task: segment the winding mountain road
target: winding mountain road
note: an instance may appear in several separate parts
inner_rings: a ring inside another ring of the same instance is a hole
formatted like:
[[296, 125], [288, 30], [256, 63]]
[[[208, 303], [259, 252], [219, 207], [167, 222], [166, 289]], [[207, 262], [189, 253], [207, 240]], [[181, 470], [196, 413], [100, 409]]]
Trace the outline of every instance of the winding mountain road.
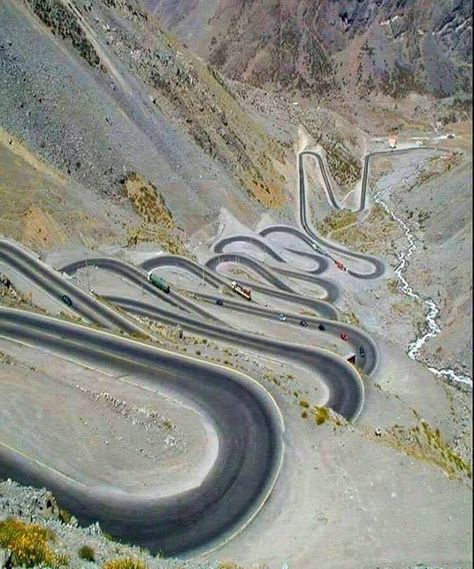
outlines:
[[[299, 153], [298, 158], [299, 202], [299, 219], [301, 226], [306, 234], [310, 239], [313, 248], [335, 260], [328, 251], [332, 251], [363, 262], [373, 267], [372, 272], [359, 272], [348, 268], [347, 273], [354, 277], [361, 279], [373, 279], [382, 276], [385, 272], [385, 264], [379, 259], [373, 256], [351, 251], [341, 246], [320, 237], [314, 229], [308, 218], [308, 203], [304, 162], [304, 157], [311, 157], [317, 160], [324, 183], [326, 195], [331, 206], [337, 210], [343, 209], [338, 202], [334, 193], [323, 157], [317, 151], [306, 150]], [[374, 157], [390, 155], [401, 155], [418, 151], [425, 152], [432, 151], [447, 152], [443, 149], [434, 147], [415, 147], [411, 148], [395, 149], [387, 151], [380, 151], [369, 153], [363, 157], [360, 203], [356, 211], [360, 212], [365, 210], [367, 203], [367, 187], [371, 161]], [[289, 232], [286, 226], [279, 226], [278, 231], [274, 226], [260, 232], [261, 236], [268, 235], [271, 231]]]
[[278, 278], [274, 273], [274, 271], [291, 278], [308, 282], [314, 285], [323, 291], [321, 299], [328, 302], [334, 302], [340, 297], [340, 291], [338, 285], [334, 282], [311, 275], [282, 268], [271, 267], [267, 267], [262, 263], [246, 255], [237, 253], [224, 253], [214, 256], [206, 261], [206, 266], [217, 272], [220, 265], [226, 263], [234, 263], [239, 264], [248, 268], [262, 277], [273, 286], [284, 291], [297, 294], [296, 291], [285, 282]]
[[[266, 390], [250, 378], [234, 370], [97, 330], [33, 313], [0, 307], [0, 336], [21, 343], [26, 343], [101, 369], [105, 367], [124, 374], [140, 375], [177, 399], [195, 407], [204, 420], [215, 428], [219, 441], [218, 456], [202, 484], [181, 494], [168, 496], [138, 495], [116, 492], [113, 488], [85, 486], [36, 459], [0, 442], [0, 476], [13, 478], [22, 483], [50, 488], [63, 506], [71, 510], [83, 524], [97, 521], [114, 536], [170, 555], [208, 549], [245, 527], [263, 505], [276, 481], [283, 458], [283, 422], [279, 410]], [[252, 349], [296, 363], [319, 377], [328, 387], [328, 405], [349, 420], [357, 418], [364, 402], [364, 387], [356, 370], [342, 358], [326, 350], [301, 346], [240, 331], [220, 323], [214, 316], [187, 299], [180, 305], [188, 311], [177, 311], [173, 297], [170, 305], [154, 288], [150, 291], [160, 306], [127, 298], [105, 297], [107, 304], [98, 301], [17, 245], [2, 241], [0, 245], [0, 261], [56, 299], [67, 293], [76, 311], [93, 323], [143, 335], [143, 329], [110, 307], [110, 302], [127, 311], [165, 322], [180, 323], [189, 330], [241, 347]], [[92, 264], [115, 273], [142, 288], [147, 277], [142, 271], [119, 260], [91, 258], [67, 265], [63, 271], [71, 272]], [[378, 363], [376, 345], [361, 331], [350, 329], [351, 341], [365, 346], [367, 357], [362, 363], [370, 374]], [[351, 328], [336, 321], [312, 318], [311, 323], [324, 322], [330, 335]], [[210, 271], [208, 278], [220, 286], [226, 281]], [[261, 315], [271, 319], [275, 313], [261, 308]], [[290, 315], [290, 322], [295, 323], [298, 315]]]
[[119, 538], [169, 555], [212, 546], [215, 541], [237, 530], [254, 516], [266, 499], [278, 475], [283, 455], [283, 423], [280, 412], [270, 395], [256, 382], [239, 372], [110, 334], [36, 314], [0, 307], [0, 336], [49, 350], [66, 358], [73, 358], [93, 366], [107, 367], [123, 374], [143, 375], [159, 389], [172, 393], [175, 398], [195, 408], [216, 431], [219, 439], [218, 456], [202, 484], [181, 494], [154, 498], [152, 489], [147, 495], [117, 492], [112, 488], [85, 486], [57, 471], [0, 443], [0, 478], [10, 477], [24, 484], [50, 488], [63, 506], [74, 513], [81, 523], [88, 524], [99, 521], [102, 527]]
[[[64, 358], [82, 362], [98, 369], [110, 369], [121, 375], [132, 374], [196, 411], [197, 415], [218, 434], [218, 453], [203, 481], [189, 490], [166, 496], [154, 494], [152, 489], [146, 493], [125, 493], [104, 485], [88, 486], [0, 441], [0, 477], [10, 477], [22, 483], [50, 488], [61, 504], [85, 524], [97, 521], [116, 537], [169, 555], [208, 550], [240, 531], [253, 519], [268, 498], [279, 475], [284, 455], [284, 422], [277, 405], [267, 390], [254, 380], [238, 371], [107, 332], [37, 314], [0, 306], [0, 337], [47, 350]], [[329, 303], [339, 298], [339, 286], [319, 276], [328, 269], [331, 250], [370, 265], [373, 271], [365, 273], [348, 270], [349, 274], [361, 279], [377, 278], [385, 273], [384, 263], [372, 256], [353, 252], [319, 237], [308, 219], [304, 158], [310, 156], [318, 161], [329, 202], [336, 210], [341, 208], [334, 194], [323, 158], [314, 151], [303, 151], [298, 156], [299, 178], [299, 214], [302, 230], [284, 225], [274, 225], [261, 230], [258, 237], [237, 235], [219, 240], [205, 267], [182, 257], [163, 255], [147, 260], [139, 268], [116, 258], [94, 257], [68, 264], [62, 271], [71, 274], [84, 267], [91, 266], [112, 272], [151, 296], [149, 301], [115, 295], [103, 295], [104, 302], [83, 291], [22, 247], [10, 241], [0, 240], [0, 262], [56, 300], [67, 294], [72, 300], [72, 309], [89, 323], [140, 337], [153, 335], [123, 312], [162, 322], [180, 325], [187, 330], [239, 348], [287, 361], [304, 368], [310, 377], [325, 384], [328, 395], [325, 404], [349, 420], [355, 420], [361, 412], [364, 401], [364, 386], [356, 369], [341, 357], [325, 349], [296, 344], [237, 329], [220, 319], [199, 304], [215, 302], [218, 294], [188, 291], [198, 303], [175, 291], [165, 294], [147, 281], [147, 272], [170, 266], [186, 270], [221, 291], [230, 290], [229, 280], [216, 272], [221, 264], [237, 262], [254, 271], [272, 286], [251, 283], [254, 290], [313, 309], [319, 316], [304, 316], [310, 328], [319, 326], [332, 339], [346, 333], [348, 345], [356, 355], [356, 363], [370, 376], [377, 370], [379, 354], [376, 344], [364, 331], [339, 321], [337, 310]], [[317, 266], [307, 272], [281, 266], [268, 266], [249, 256], [225, 250], [235, 242], [249, 242], [281, 265], [289, 263], [264, 240], [272, 232], [291, 235], [316, 252], [288, 250], [313, 260]], [[272, 321], [277, 317], [277, 310], [225, 297], [224, 304], [231, 309]], [[312, 299], [300, 295], [275, 273], [291, 279], [309, 282], [322, 290], [322, 299]], [[371, 157], [388, 153], [376, 152], [364, 157], [359, 212], [365, 209]], [[288, 312], [285, 325], [298, 326], [302, 315]], [[391, 152], [401, 154], [415, 149], [403, 149]], [[434, 150], [425, 147], [414, 150]]]
[[[159, 255], [151, 258], [142, 263], [141, 266], [145, 271], [153, 271], [160, 268], [175, 267], [190, 273], [219, 290], [227, 290], [231, 291], [230, 284], [231, 279], [223, 276], [214, 270], [210, 270], [209, 266], [202, 266], [186, 258], [172, 255]], [[280, 283], [284, 290], [263, 285], [254, 281], [248, 282], [239, 278], [239, 283], [245, 286], [249, 286], [254, 290], [273, 297], [286, 301], [294, 303], [313, 310], [323, 317], [333, 319], [338, 319], [338, 314], [336, 309], [328, 302], [321, 300], [304, 297], [293, 292], [292, 289], [277, 277], [273, 275], [270, 279]], [[192, 294], [197, 294], [193, 290]]]

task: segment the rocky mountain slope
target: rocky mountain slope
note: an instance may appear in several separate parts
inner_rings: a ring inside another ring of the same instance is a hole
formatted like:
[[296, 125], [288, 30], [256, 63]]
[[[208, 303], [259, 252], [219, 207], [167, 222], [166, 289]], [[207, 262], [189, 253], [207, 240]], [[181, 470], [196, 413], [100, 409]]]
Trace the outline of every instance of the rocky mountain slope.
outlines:
[[425, 0], [421, 2], [381, 0], [262, 0], [250, 2], [243, 0], [182, 0], [146, 0], [151, 11], [160, 16], [162, 23], [230, 77], [247, 81], [255, 85], [269, 85], [320, 94], [347, 86], [347, 93], [364, 95], [376, 90], [398, 98], [412, 91], [442, 96], [470, 90], [472, 27], [471, 3], [465, 0], [447, 1]]
[[250, 119], [214, 71], [185, 50], [160, 30], [154, 18], [148, 17], [135, 0], [108, 0], [104, 2], [81, 0], [7, 0], [0, 5], [0, 126], [75, 182], [113, 200], [119, 199], [124, 180], [137, 174], [155, 186], [158, 201], [163, 200], [181, 228], [192, 232], [201, 222], [212, 220], [223, 205], [246, 217], [255, 219], [262, 207], [283, 211], [285, 204], [285, 181], [278, 171], [284, 156], [284, 149]]

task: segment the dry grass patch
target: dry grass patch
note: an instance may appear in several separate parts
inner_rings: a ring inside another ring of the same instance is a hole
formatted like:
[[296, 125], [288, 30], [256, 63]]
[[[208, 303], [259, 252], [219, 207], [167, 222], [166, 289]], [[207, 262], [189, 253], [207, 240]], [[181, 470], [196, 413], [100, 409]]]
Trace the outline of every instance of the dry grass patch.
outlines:
[[63, 554], [56, 553], [51, 547], [51, 543], [55, 541], [56, 537], [52, 531], [38, 524], [30, 524], [17, 519], [8, 519], [0, 523], [0, 546], [5, 549], [11, 551], [11, 560], [14, 567], [25, 567], [46, 566], [54, 569], [68, 565], [68, 557]]
[[321, 235], [325, 236], [332, 232], [340, 230], [357, 221], [357, 214], [354, 212], [346, 210], [338, 210], [325, 217], [325, 219], [316, 226]]
[[95, 553], [93, 548], [87, 545], [86, 545], [79, 547], [78, 554], [79, 558], [88, 561], [93, 562], [95, 559]]
[[447, 474], [449, 478], [471, 479], [472, 475], [472, 469], [470, 465], [460, 457], [442, 437], [439, 429], [431, 427], [425, 420], [421, 419], [414, 427], [409, 427], [396, 425], [386, 431], [383, 440], [391, 446], [407, 455], [431, 464], [442, 470]]
[[335, 232], [334, 236], [340, 243], [350, 243], [352, 248], [356, 249], [362, 252], [380, 255], [385, 253], [393, 240], [401, 236], [401, 231], [399, 227], [391, 218], [381, 205], [377, 204], [372, 207], [371, 211], [363, 223], [349, 226], [351, 222], [349, 217], [347, 224], [344, 218], [335, 220], [336, 228], [328, 230]]
[[118, 559], [106, 561], [102, 566], [102, 569], [148, 569], [148, 565], [143, 561], [133, 557], [126, 557]]
[[324, 407], [319, 407], [315, 406], [313, 409], [313, 413], [315, 421], [317, 425], [321, 425], [323, 424], [331, 418], [330, 412], [328, 408], [323, 406]]
[[221, 561], [218, 566], [218, 569], [243, 569], [242, 567], [234, 562], [230, 561]]
[[166, 205], [164, 198], [153, 184], [135, 173], [130, 173], [122, 180], [122, 191], [128, 197], [137, 212], [144, 220], [142, 225], [129, 231], [128, 245], [135, 245], [140, 242], [157, 241], [171, 254], [189, 256], [184, 240], [184, 234], [176, 226], [172, 213]]

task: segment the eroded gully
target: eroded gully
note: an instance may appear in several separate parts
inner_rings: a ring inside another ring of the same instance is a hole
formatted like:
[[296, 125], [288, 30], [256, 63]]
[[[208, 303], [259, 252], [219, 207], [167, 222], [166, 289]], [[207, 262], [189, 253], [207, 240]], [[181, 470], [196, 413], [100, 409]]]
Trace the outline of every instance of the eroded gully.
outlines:
[[417, 241], [414, 236], [407, 223], [394, 213], [382, 199], [382, 194], [388, 189], [385, 188], [374, 195], [374, 201], [379, 204], [388, 213], [392, 220], [400, 225], [408, 242], [408, 246], [397, 255], [399, 263], [394, 271], [399, 281], [399, 290], [408, 297], [414, 300], [418, 300], [424, 305], [426, 314], [425, 321], [422, 331], [408, 344], [407, 354], [410, 358], [423, 364], [433, 374], [458, 386], [466, 386], [472, 389], [472, 380], [469, 376], [461, 374], [452, 368], [437, 368], [428, 364], [420, 358], [420, 350], [428, 340], [435, 337], [441, 332], [441, 328], [437, 321], [439, 316], [440, 310], [432, 298], [424, 298], [418, 293], [414, 289], [407, 280], [404, 274], [406, 273], [409, 259], [417, 249]]

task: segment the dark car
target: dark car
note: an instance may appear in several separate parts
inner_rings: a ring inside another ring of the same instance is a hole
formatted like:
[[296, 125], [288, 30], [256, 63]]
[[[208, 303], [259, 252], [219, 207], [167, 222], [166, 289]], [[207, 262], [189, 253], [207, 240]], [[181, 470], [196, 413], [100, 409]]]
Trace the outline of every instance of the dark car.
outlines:
[[308, 322], [305, 320], [301, 320], [300, 322], [300, 326], [304, 327], [308, 327]]
[[61, 298], [64, 303], [68, 306], [72, 306], [72, 301], [70, 297], [66, 295], [63, 295]]
[[359, 350], [360, 357], [363, 358], [365, 357], [365, 349], [362, 347], [360, 347]]
[[326, 328], [325, 327], [323, 324], [319, 324], [318, 327], [319, 330], [321, 331], [325, 331]]
[[217, 299], [216, 302], [217, 305], [222, 306], [223, 306], [224, 302], [222, 299]]

